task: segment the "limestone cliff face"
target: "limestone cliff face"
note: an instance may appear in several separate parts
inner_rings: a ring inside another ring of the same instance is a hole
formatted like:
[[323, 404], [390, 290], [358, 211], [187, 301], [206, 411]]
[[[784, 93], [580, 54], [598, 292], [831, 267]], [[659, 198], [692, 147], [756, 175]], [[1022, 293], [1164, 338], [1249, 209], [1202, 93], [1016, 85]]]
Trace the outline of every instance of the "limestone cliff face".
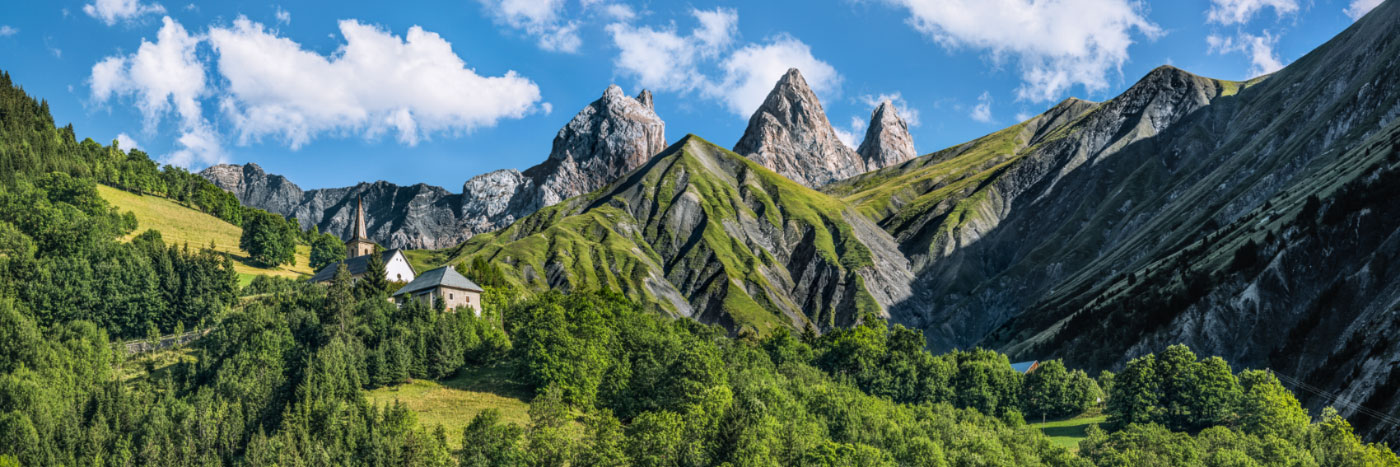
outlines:
[[864, 138], [857, 152], [870, 170], [892, 166], [913, 159], [917, 154], [906, 122], [897, 113], [896, 109], [888, 99], [879, 104], [873, 112]]
[[785, 177], [809, 187], [817, 187], [868, 171], [867, 164], [857, 153], [839, 140], [818, 99], [797, 69], [793, 67], [782, 77], [752, 117], [744, 134], [734, 147], [734, 151]]
[[382, 181], [342, 188], [303, 190], [280, 175], [266, 174], [257, 164], [212, 166], [200, 173], [216, 185], [235, 194], [243, 204], [299, 219], [305, 229], [314, 224], [325, 232], [345, 237], [350, 232], [355, 200], [363, 196], [370, 238], [390, 248], [443, 248], [459, 244], [474, 235], [498, 229], [541, 208], [602, 187], [619, 176], [639, 166], [666, 147], [663, 121], [654, 113], [651, 93], [645, 90], [636, 98], [627, 97], [617, 86], [610, 86], [601, 98], [584, 108], [559, 131], [546, 161], [521, 173], [510, 168], [479, 175], [465, 182], [459, 195], [440, 188], [421, 184], [404, 187]]

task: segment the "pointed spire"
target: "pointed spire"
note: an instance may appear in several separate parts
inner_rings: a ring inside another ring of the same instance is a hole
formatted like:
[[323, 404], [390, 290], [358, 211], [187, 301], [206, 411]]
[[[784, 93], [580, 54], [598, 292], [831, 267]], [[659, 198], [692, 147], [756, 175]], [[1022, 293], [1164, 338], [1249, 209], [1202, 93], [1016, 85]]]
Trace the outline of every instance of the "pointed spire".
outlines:
[[355, 229], [352, 238], [353, 240], [367, 239], [367, 230], [364, 215], [362, 196], [357, 196], [357, 208]]

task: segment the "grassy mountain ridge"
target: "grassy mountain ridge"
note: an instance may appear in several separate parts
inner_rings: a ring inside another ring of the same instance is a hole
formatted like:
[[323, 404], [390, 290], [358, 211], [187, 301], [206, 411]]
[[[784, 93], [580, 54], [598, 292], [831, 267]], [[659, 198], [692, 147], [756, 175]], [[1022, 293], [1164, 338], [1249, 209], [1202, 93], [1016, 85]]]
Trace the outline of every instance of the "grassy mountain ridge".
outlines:
[[501, 231], [473, 238], [448, 255], [454, 260], [479, 257], [513, 266], [511, 283], [532, 288], [559, 287], [571, 289], [612, 288], [673, 314], [762, 331], [784, 326], [805, 327], [809, 323], [821, 329], [853, 323], [864, 313], [883, 314], [883, 304], [902, 293], [890, 278], [877, 272], [876, 262], [898, 261], [891, 240], [835, 198], [796, 184], [736, 154], [691, 135], [681, 139], [638, 170], [600, 190], [542, 210]]

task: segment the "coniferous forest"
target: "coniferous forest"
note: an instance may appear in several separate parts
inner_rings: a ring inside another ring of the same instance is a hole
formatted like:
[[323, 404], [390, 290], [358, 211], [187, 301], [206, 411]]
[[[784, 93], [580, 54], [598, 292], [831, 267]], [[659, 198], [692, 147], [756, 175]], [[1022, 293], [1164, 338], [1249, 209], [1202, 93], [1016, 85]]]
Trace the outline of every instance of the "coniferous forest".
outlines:
[[[922, 333], [867, 315], [856, 325], [823, 333], [787, 331], [731, 336], [722, 328], [660, 315], [609, 291], [531, 292], [510, 289], [494, 266], [480, 261], [460, 267], [485, 277], [482, 316], [412, 303], [401, 308], [386, 300], [390, 287], [352, 282], [343, 268], [328, 286], [263, 277], [241, 288], [229, 258], [197, 245], [167, 244], [155, 230], [126, 239], [137, 227], [133, 216], [110, 207], [96, 192], [99, 184], [175, 200], [246, 228], [278, 232], [274, 237], [320, 245], [320, 264], [335, 264], [340, 246], [334, 238], [298, 231], [294, 221], [239, 205], [232, 195], [177, 167], [160, 167], [142, 152], [78, 139], [72, 127], [56, 127], [45, 103], [28, 95], [0, 73], [0, 465], [429, 465], [508, 466], [906, 465], [915, 466], [1074, 465], [1342, 466], [1400, 464], [1388, 446], [1364, 443], [1335, 411], [1308, 413], [1271, 372], [1236, 368], [1218, 357], [1201, 358], [1182, 345], [1132, 360], [1120, 372], [1091, 375], [1052, 359], [1027, 375], [1012, 369], [1006, 355], [980, 349], [929, 354]], [[527, 424], [507, 423], [492, 409], [475, 414], [454, 444], [441, 426], [425, 426], [402, 404], [370, 405], [363, 391], [416, 379], [441, 379], [484, 365], [502, 369], [533, 391]], [[188, 346], [191, 357], [158, 369], [131, 364], [124, 342], [188, 330], [208, 331]], [[1093, 412], [1108, 416], [1074, 449], [1057, 445], [1027, 422]], [[287, 256], [285, 245], [269, 247], [265, 262], [276, 263]]]

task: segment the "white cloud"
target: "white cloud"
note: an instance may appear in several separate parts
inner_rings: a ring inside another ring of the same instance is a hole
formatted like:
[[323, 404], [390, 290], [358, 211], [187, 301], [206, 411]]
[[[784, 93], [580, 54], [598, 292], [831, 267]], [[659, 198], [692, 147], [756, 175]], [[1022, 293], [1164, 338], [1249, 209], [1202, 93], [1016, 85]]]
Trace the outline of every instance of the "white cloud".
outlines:
[[746, 118], [759, 106], [778, 80], [790, 68], [798, 68], [811, 88], [819, 94], [837, 92], [841, 80], [840, 75], [828, 64], [815, 58], [806, 44], [786, 34], [777, 35], [761, 43], [748, 43], [734, 51], [738, 32], [738, 14], [734, 9], [719, 8], [712, 10], [690, 10], [697, 24], [688, 34], [682, 35], [673, 24], [662, 28], [621, 23], [614, 23], [606, 27], [620, 53], [613, 61], [619, 73], [636, 78], [640, 86], [658, 91], [685, 93], [696, 92], [704, 97], [717, 100], [733, 113]]
[[122, 21], [132, 20], [148, 14], [163, 14], [167, 10], [158, 3], [144, 4], [137, 0], [95, 0], [94, 3], [84, 5], [83, 11], [90, 16], [98, 19], [110, 26]]
[[1345, 13], [1354, 20], [1359, 19], [1371, 10], [1382, 3], [1382, 0], [1352, 0], [1347, 8], [1343, 9]]
[[577, 51], [583, 42], [577, 33], [578, 22], [563, 20], [566, 0], [479, 0], [482, 5], [498, 22], [536, 37], [540, 47], [546, 50], [572, 53]]
[[1130, 0], [884, 0], [909, 10], [908, 21], [914, 28], [948, 49], [969, 48], [987, 51], [993, 61], [1000, 62], [1013, 59], [1018, 63], [1023, 83], [1017, 90], [1018, 99], [1040, 102], [1054, 100], [1075, 85], [1080, 85], [1092, 93], [1107, 89], [1109, 72], [1117, 72], [1128, 59], [1128, 48], [1133, 42], [1133, 31], [1154, 39], [1162, 34], [1161, 29], [1146, 19], [1142, 3]]
[[864, 132], [867, 124], [866, 121], [858, 117], [853, 116], [851, 119], [851, 126], [852, 132], [858, 134]]
[[167, 164], [185, 167], [206, 166], [227, 162], [227, 158], [221, 146], [218, 134], [211, 129], [206, 123], [185, 130], [176, 142], [180, 148], [167, 155], [164, 159]]
[[890, 101], [894, 106], [897, 113], [905, 122], [910, 127], [918, 127], [920, 124], [919, 114], [918, 110], [909, 105], [902, 97], [901, 93], [897, 92], [891, 94], [863, 95], [860, 98], [861, 102], [873, 109], [885, 101]]
[[0, 25], [0, 37], [6, 37], [15, 35], [20, 31], [16, 28], [12, 27], [8, 25]]
[[629, 21], [635, 18], [637, 15], [634, 9], [629, 5], [618, 3], [604, 5], [601, 9], [605, 17], [614, 21]]
[[1251, 67], [1249, 71], [1251, 77], [1275, 72], [1284, 67], [1284, 63], [1273, 50], [1279, 38], [1267, 32], [1258, 35], [1254, 35], [1243, 32], [1234, 37], [1211, 35], [1207, 37], [1207, 42], [1212, 53], [1222, 54], [1239, 52], [1249, 56], [1251, 63]]
[[1267, 8], [1272, 8], [1279, 17], [1299, 11], [1299, 5], [1297, 0], [1211, 0], [1211, 7], [1207, 14], [1208, 21], [1214, 23], [1225, 25], [1240, 24], [1246, 23], [1256, 14]]
[[978, 104], [973, 107], [970, 116], [973, 120], [984, 123], [992, 123], [993, 119], [990, 106], [992, 101], [992, 98], [989, 92], [985, 91], [978, 97]]
[[89, 81], [94, 101], [104, 103], [113, 98], [130, 95], [135, 97], [137, 106], [143, 114], [146, 131], [151, 131], [164, 115], [172, 110], [180, 116], [182, 125], [189, 127], [197, 124], [202, 117], [199, 99], [207, 91], [203, 64], [196, 58], [195, 49], [201, 38], [190, 35], [180, 24], [166, 16], [154, 43], [144, 40], [134, 54], [107, 57], [93, 66]]
[[291, 24], [291, 13], [279, 6], [275, 9], [275, 17], [279, 24]]
[[697, 68], [702, 60], [716, 57], [730, 46], [737, 31], [737, 12], [727, 9], [717, 9], [708, 11], [696, 10], [691, 11], [698, 24], [689, 35], [682, 36], [672, 27], [658, 30], [647, 26], [635, 26], [623, 23], [613, 23], [606, 28], [620, 52], [613, 62], [622, 74], [634, 76], [641, 86], [658, 91], [670, 91], [687, 92], [706, 86], [706, 79]]
[[139, 144], [124, 132], [117, 134], [115, 139], [121, 149], [126, 150], [139, 148]]
[[240, 144], [267, 136], [280, 136], [296, 149], [321, 133], [361, 133], [369, 139], [393, 130], [401, 142], [412, 145], [435, 132], [458, 132], [493, 125], [502, 118], [519, 118], [541, 109], [539, 87], [512, 71], [493, 77], [479, 75], [452, 51], [451, 44], [435, 33], [413, 26], [403, 38], [350, 19], [338, 23], [346, 43], [329, 57], [302, 48], [300, 44], [267, 31], [264, 26], [240, 16], [230, 28], [211, 28], [208, 38], [218, 54], [217, 68], [229, 87], [219, 105], [239, 133]]
[[1030, 113], [1023, 111], [1016, 113], [1015, 117], [1018, 122], [1023, 122], [1030, 119], [1036, 116]]
[[[155, 43], [143, 40], [136, 53], [107, 57], [93, 66], [89, 81], [94, 101], [100, 104], [121, 96], [133, 96], [143, 116], [145, 132], [152, 133], [164, 115], [172, 112], [177, 115], [182, 136], [176, 141], [180, 148], [164, 157], [166, 163], [188, 167], [226, 162], [216, 133], [202, 114], [200, 99], [208, 93], [204, 67], [195, 52], [203, 37], [190, 35], [182, 25], [165, 16]], [[133, 148], [137, 144], [126, 137]]]
[[746, 117], [758, 108], [779, 79], [791, 68], [798, 68], [811, 89], [818, 94], [835, 94], [839, 88], [841, 77], [832, 66], [814, 57], [806, 44], [790, 36], [780, 35], [763, 44], [750, 44], [734, 52], [719, 65], [725, 77], [705, 90], [706, 95], [721, 100], [732, 113]]

